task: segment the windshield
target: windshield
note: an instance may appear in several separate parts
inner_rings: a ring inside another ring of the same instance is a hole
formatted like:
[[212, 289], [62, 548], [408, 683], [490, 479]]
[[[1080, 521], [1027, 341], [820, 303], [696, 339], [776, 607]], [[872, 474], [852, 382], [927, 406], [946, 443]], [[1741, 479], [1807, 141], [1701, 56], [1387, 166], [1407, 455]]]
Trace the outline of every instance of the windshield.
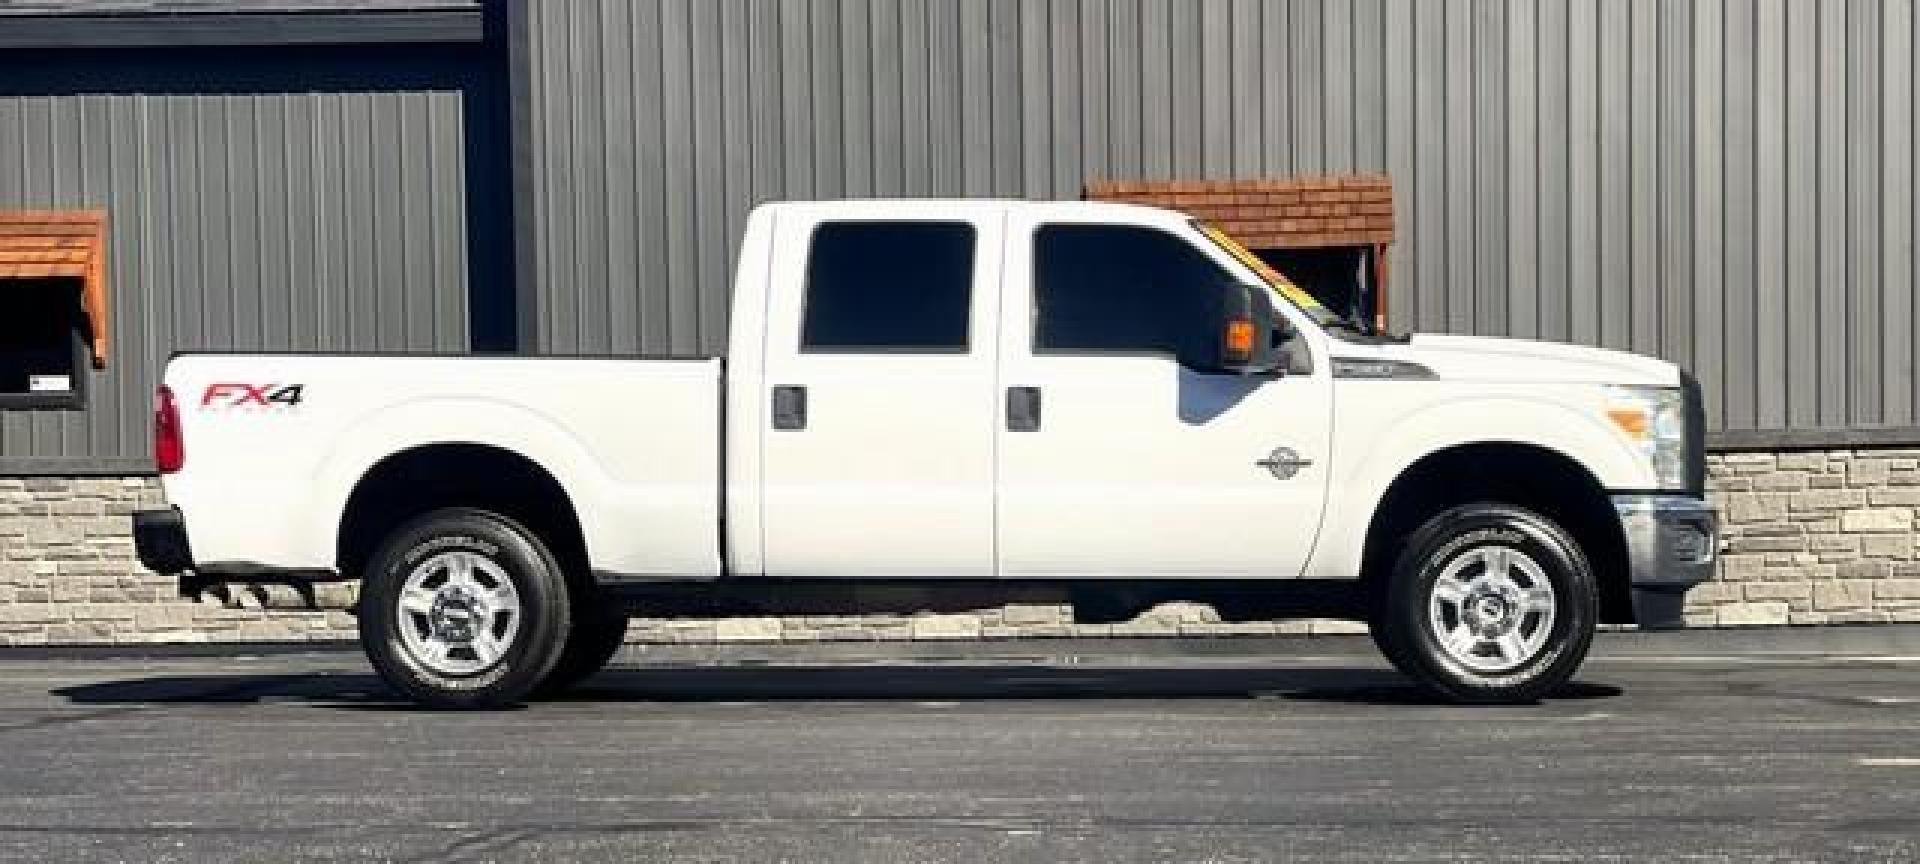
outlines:
[[1352, 325], [1320, 304], [1314, 297], [1292, 283], [1243, 246], [1216, 227], [1195, 220], [1193, 224], [1213, 243], [1256, 274], [1269, 286], [1321, 326], [1352, 329]]

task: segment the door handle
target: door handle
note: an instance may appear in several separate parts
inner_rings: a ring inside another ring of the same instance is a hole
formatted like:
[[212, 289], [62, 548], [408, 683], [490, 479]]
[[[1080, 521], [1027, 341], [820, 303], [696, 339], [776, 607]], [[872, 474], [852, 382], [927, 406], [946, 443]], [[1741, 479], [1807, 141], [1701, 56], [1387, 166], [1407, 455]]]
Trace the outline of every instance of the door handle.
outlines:
[[1009, 431], [1020, 432], [1030, 432], [1039, 431], [1041, 426], [1041, 393], [1039, 387], [1009, 387], [1007, 393], [1007, 427]]
[[783, 385], [774, 387], [772, 396], [773, 428], [777, 430], [805, 430], [807, 423], [807, 392], [804, 386]]

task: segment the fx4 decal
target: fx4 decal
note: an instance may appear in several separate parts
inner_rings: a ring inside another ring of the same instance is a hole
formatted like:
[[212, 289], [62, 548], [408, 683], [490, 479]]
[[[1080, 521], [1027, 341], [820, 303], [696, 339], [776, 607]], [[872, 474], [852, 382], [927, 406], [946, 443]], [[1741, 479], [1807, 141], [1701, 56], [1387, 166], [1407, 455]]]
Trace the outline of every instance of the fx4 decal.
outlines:
[[243, 382], [217, 382], [207, 385], [199, 404], [203, 410], [226, 408], [287, 408], [298, 406], [302, 401], [304, 384], [254, 384]]

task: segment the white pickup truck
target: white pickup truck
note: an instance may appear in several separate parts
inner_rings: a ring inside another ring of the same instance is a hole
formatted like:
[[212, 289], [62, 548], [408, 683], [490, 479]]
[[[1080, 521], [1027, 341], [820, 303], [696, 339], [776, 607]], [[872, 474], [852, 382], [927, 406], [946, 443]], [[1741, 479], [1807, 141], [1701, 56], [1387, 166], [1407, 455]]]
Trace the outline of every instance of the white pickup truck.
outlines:
[[621, 642], [628, 617], [818, 614], [985, 607], [1043, 587], [1069, 599], [1080, 621], [1120, 621], [1164, 600], [1210, 602], [1226, 621], [1337, 615], [1367, 622], [1388, 659], [1443, 699], [1530, 701], [1566, 681], [1583, 660], [1597, 622], [1678, 627], [1684, 591], [1712, 573], [1716, 518], [1703, 499], [1702, 411], [1697, 386], [1670, 362], [1570, 345], [1450, 336], [1371, 336], [1336, 318], [1225, 236], [1173, 211], [1104, 203], [904, 200], [770, 203], [752, 212], [740, 249], [726, 358], [592, 359], [457, 356], [179, 355], [168, 364], [156, 414], [156, 457], [170, 508], [135, 515], [136, 548], [149, 569], [176, 574], [190, 597], [219, 584], [360, 579], [357, 612], [364, 648], [382, 677], [411, 699], [440, 706], [494, 706], [565, 688], [604, 665]]

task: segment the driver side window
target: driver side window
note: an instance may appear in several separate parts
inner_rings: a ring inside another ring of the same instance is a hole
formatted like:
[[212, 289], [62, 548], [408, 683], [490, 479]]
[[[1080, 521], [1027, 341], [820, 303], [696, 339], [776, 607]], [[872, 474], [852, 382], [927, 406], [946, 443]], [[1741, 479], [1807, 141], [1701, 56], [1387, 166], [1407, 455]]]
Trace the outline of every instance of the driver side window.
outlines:
[[1034, 354], [1161, 354], [1183, 362], [1215, 352], [1211, 288], [1231, 282], [1230, 274], [1180, 237], [1154, 229], [1128, 225], [1056, 224], [1039, 227], [1034, 238]]

